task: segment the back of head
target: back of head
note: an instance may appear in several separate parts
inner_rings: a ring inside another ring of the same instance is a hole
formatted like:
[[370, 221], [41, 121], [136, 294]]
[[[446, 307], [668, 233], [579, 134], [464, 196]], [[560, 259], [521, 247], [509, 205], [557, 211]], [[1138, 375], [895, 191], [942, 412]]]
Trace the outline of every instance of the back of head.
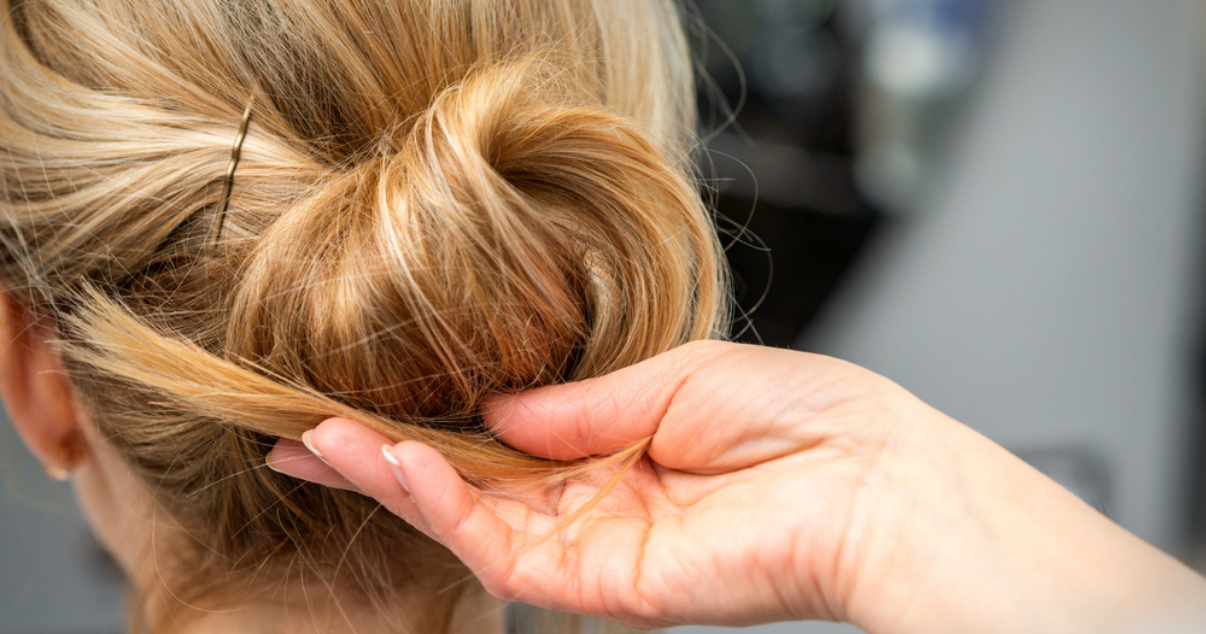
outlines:
[[[446, 630], [458, 593], [438, 593], [464, 575], [447, 553], [355, 494], [302, 485], [259, 466], [275, 438], [295, 438], [330, 414], [353, 416], [394, 439], [421, 439], [443, 451], [466, 476], [476, 481], [555, 474], [561, 468], [515, 452], [489, 437], [476, 412], [486, 395], [599, 375], [717, 331], [723, 324], [724, 278], [708, 217], [689, 174], [693, 95], [688, 54], [673, 0], [89, 0], [0, 0], [5, 20], [0, 40], [0, 278], [60, 332], [65, 366], [92, 420], [180, 530], [171, 561], [157, 560], [166, 588], [142, 596], [152, 625], [180, 618], [180, 604], [220, 608], [272, 594], [285, 578], [324, 584], [342, 601], [366, 601], [409, 632]], [[218, 242], [211, 239], [234, 138], [246, 103], [253, 114]], [[423, 609], [399, 603], [400, 589], [422, 598]]]

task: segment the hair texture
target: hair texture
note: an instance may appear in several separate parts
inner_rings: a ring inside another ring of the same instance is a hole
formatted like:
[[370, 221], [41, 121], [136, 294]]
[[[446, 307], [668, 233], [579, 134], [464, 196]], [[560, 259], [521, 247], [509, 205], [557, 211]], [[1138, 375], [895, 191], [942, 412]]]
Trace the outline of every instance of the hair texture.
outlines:
[[[472, 482], [566, 477], [589, 466], [555, 464], [511, 450], [488, 434], [477, 411], [485, 396], [606, 374], [692, 340], [717, 336], [726, 326], [726, 279], [713, 228], [692, 174], [694, 91], [688, 48], [674, 0], [0, 0], [0, 278], [59, 333], [65, 366], [88, 415], [186, 538], [159, 565], [165, 588], [143, 590], [133, 628], [160, 632], [187, 617], [184, 604], [219, 608], [269, 598], [283, 579], [321, 585], [341, 600], [366, 602], [405, 632], [444, 632], [467, 590], [438, 593], [467, 575], [447, 552], [357, 494], [303, 484], [259, 466], [276, 438], [296, 438], [332, 414], [351, 417], [396, 440], [418, 439], [439, 449]], [[254, 113], [218, 244], [210, 240], [234, 137], [249, 99]], [[401, 605], [408, 590], [422, 605]]]

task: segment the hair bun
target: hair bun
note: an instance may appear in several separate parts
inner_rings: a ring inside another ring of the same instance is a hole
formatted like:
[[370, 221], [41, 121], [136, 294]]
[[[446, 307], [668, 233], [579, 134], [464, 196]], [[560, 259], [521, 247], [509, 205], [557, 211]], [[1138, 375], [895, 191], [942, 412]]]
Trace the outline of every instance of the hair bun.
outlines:
[[271, 227], [252, 256], [236, 300], [228, 338], [229, 351], [295, 377], [300, 366], [319, 389], [354, 406], [397, 417], [442, 417], [473, 413], [486, 393], [596, 375], [644, 359], [688, 340], [710, 335], [715, 323], [700, 323], [698, 305], [714, 305], [716, 297], [701, 297], [699, 280], [719, 275], [715, 239], [695, 188], [633, 123], [587, 101], [535, 61], [485, 67], [444, 92], [379, 155], [331, 181], [307, 203], [289, 211]]

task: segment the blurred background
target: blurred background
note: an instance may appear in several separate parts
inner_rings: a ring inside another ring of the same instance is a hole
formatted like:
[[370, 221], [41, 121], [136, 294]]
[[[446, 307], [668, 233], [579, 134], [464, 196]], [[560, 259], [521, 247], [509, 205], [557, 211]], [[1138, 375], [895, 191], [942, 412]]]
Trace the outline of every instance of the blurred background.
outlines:
[[[934, 405], [1004, 445], [1146, 540], [1195, 564], [1206, 550], [1206, 318], [1200, 289], [1206, 281], [1203, 128], [1206, 119], [1203, 14], [1192, 0], [697, 0], [696, 41], [708, 77], [699, 95], [707, 143], [700, 160], [726, 236], [740, 303], [749, 316], [733, 333], [738, 339], [841, 356], [886, 375]], [[6, 425], [0, 455], [0, 634], [97, 634], [121, 632], [123, 594], [119, 576], [94, 544], [65, 486], [47, 480]], [[762, 634], [855, 634], [855, 628], [824, 624], [782, 624], [749, 629]], [[680, 628], [676, 634], [712, 634], [717, 628]]]

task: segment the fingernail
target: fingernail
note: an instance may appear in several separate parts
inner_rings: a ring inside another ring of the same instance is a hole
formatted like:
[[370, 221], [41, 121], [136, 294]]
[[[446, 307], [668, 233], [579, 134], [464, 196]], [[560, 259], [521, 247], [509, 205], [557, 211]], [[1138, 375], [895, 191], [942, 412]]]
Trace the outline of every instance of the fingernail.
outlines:
[[399, 482], [404, 490], [409, 494], [410, 490], [408, 483], [403, 472], [401, 463], [392, 453], [390, 445], [382, 445], [382, 454], [389, 465], [395, 477]]
[[325, 464], [330, 467], [330, 463], [325, 458], [322, 453], [313, 446], [312, 441], [313, 430], [303, 432], [301, 439], [305, 447]]
[[288, 475], [276, 466], [272, 458], [272, 453], [269, 453], [265, 458], [265, 466], [271, 470], [277, 473]]

